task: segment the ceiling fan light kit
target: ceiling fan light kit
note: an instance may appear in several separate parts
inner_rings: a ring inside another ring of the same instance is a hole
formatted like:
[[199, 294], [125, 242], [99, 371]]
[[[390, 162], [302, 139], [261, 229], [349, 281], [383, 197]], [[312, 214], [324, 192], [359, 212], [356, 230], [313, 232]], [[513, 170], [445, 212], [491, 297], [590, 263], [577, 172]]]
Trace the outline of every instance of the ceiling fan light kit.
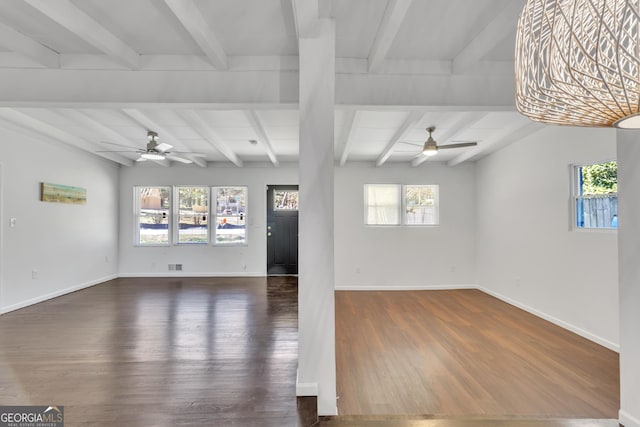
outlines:
[[128, 150], [108, 151], [101, 150], [100, 152], [131, 153], [137, 153], [140, 155], [136, 161], [139, 162], [150, 160], [158, 161], [167, 160], [175, 161], [186, 164], [190, 164], [194, 161], [185, 156], [205, 157], [206, 154], [189, 152], [174, 152], [170, 151], [173, 147], [172, 145], [165, 143], [158, 143], [158, 133], [151, 131], [147, 131], [148, 142], [146, 145], [146, 149], [141, 149], [121, 144], [102, 141], [104, 143], [128, 148]]
[[622, 128], [640, 128], [640, 43], [640, 0], [527, 0], [519, 20], [516, 39], [515, 72], [516, 82], [516, 107], [524, 115], [536, 121], [562, 125], [591, 126], [614, 126]]
[[467, 147], [476, 146], [478, 142], [465, 142], [453, 144], [445, 145], [438, 145], [436, 141], [433, 139], [432, 134], [436, 129], [435, 125], [425, 129], [429, 134], [428, 140], [424, 143], [422, 151], [422, 155], [426, 157], [431, 157], [437, 155], [440, 149], [462, 148]]
[[160, 153], [150, 152], [145, 152], [147, 153], [142, 153], [140, 157], [149, 160], [163, 160], [165, 159], [165, 155]]
[[425, 156], [430, 157], [434, 156], [438, 154], [438, 146], [432, 136], [432, 132], [435, 131], [435, 126], [432, 126], [426, 129], [429, 134], [429, 137], [425, 143], [423, 149], [422, 154]]

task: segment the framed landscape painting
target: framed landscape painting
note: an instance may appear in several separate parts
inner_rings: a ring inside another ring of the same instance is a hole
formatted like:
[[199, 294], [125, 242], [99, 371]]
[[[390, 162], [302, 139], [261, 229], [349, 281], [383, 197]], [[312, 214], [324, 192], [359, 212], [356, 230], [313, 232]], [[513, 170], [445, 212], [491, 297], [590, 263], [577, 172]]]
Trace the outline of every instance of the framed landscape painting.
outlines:
[[41, 185], [40, 200], [44, 202], [52, 202], [74, 204], [86, 204], [86, 189], [78, 187], [63, 185], [42, 182]]

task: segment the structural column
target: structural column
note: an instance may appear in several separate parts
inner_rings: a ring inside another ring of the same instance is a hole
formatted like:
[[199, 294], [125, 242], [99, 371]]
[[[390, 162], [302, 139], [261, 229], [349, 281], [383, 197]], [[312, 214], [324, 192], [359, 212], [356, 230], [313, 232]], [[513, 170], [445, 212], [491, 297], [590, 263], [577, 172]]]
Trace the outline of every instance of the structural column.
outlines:
[[336, 399], [335, 335], [334, 274], [334, 116], [335, 84], [335, 28], [333, 20], [321, 19], [313, 34], [299, 39], [300, 122], [299, 161], [300, 206], [299, 217], [299, 358], [297, 392], [299, 396], [318, 395], [318, 415], [333, 415], [337, 414]]
[[620, 326], [620, 381], [621, 407], [619, 415], [620, 423], [627, 427], [640, 427], [640, 333], [638, 327], [640, 321], [640, 191], [640, 132], [630, 130], [617, 130], [618, 192], [619, 199], [618, 218], [619, 298]]

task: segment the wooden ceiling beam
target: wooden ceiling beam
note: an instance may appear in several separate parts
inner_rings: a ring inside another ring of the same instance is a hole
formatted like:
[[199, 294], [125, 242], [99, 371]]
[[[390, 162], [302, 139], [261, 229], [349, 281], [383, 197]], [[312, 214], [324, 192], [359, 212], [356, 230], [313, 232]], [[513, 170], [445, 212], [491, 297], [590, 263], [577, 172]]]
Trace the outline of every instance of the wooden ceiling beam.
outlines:
[[23, 0], [69, 31], [128, 68], [135, 70], [139, 68], [139, 54], [99, 23], [76, 6], [69, 0]]

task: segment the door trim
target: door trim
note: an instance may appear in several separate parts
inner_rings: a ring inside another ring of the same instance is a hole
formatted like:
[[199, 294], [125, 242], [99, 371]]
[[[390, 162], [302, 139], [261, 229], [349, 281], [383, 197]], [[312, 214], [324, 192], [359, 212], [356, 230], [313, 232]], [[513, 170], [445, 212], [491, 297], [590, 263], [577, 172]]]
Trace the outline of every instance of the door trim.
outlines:
[[[265, 276], [298, 276], [298, 256], [297, 249], [299, 242], [299, 230], [297, 233], [295, 239], [296, 244], [295, 273], [269, 273], [269, 269], [270, 251], [269, 252], [270, 242], [268, 234], [269, 232], [270, 218], [272, 222], [275, 215], [271, 212], [280, 212], [282, 217], [288, 214], [293, 215], [295, 212], [296, 221], [299, 225], [299, 210], [280, 210], [276, 211], [272, 209], [274, 204], [270, 198], [273, 189], [299, 191], [299, 184], [267, 184], [265, 187], [265, 211], [265, 228], [263, 231], [265, 234]], [[276, 268], [279, 264], [275, 264]], [[293, 266], [293, 264], [289, 264], [288, 265]]]

